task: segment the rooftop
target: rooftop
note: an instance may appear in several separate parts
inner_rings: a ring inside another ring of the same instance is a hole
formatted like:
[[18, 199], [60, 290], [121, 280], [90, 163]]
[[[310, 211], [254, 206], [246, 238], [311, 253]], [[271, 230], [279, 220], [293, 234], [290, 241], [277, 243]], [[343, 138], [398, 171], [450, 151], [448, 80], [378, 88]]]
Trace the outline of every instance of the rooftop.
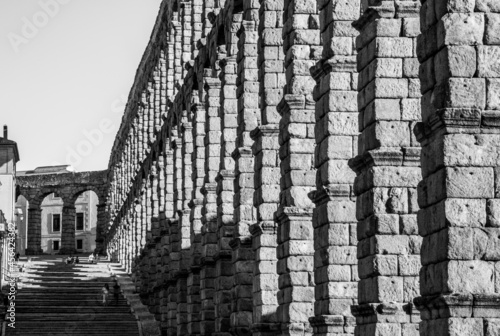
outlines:
[[14, 151], [16, 158], [16, 162], [18, 162], [20, 160], [18, 148], [16, 142], [3, 137], [0, 137], [0, 146], [12, 146], [14, 147]]
[[75, 172], [75, 169], [70, 165], [58, 165], [56, 166], [46, 166], [38, 167], [33, 170], [25, 171], [21, 171], [17, 172], [17, 176], [33, 175], [54, 174], [63, 174], [68, 173]]

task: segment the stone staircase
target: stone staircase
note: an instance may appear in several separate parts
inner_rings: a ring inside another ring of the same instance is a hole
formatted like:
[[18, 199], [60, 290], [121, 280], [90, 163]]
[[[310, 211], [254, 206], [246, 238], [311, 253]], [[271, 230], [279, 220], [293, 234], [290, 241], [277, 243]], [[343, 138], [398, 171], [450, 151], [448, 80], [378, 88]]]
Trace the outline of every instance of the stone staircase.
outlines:
[[[15, 329], [4, 324], [5, 335], [39, 336], [66, 335], [105, 335], [136, 336], [140, 335], [139, 325], [126, 300], [121, 294], [116, 305], [111, 292], [109, 306], [103, 307], [102, 302], [101, 289], [106, 282], [112, 288], [114, 279], [110, 276], [108, 265], [106, 261], [102, 261], [97, 264], [88, 264], [88, 257], [80, 258], [80, 263], [75, 265], [67, 265], [63, 262], [61, 257], [49, 256], [33, 257], [32, 262], [19, 262], [26, 265], [26, 272], [20, 273], [19, 292], [15, 300]], [[11, 323], [6, 319], [6, 324]]]

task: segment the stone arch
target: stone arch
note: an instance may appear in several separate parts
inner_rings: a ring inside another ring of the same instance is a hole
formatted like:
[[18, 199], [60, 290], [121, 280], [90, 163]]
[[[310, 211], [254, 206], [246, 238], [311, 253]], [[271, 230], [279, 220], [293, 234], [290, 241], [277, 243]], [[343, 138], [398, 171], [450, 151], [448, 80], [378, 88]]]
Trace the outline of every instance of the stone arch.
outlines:
[[103, 187], [88, 185], [90, 186], [86, 186], [75, 189], [77, 190], [72, 190], [72, 194], [69, 200], [69, 204], [74, 204], [78, 197], [84, 193], [88, 191], [92, 191], [96, 194], [98, 198], [99, 204], [105, 204], [107, 199], [106, 192], [104, 188]]
[[40, 208], [41, 205], [44, 199], [48, 196], [52, 194], [55, 194], [56, 198], [60, 196], [60, 188], [56, 187], [51, 187], [47, 188], [44, 188], [38, 192], [35, 196], [30, 202], [30, 208]]
[[106, 219], [107, 218], [106, 211], [108, 199], [107, 189], [108, 181], [108, 171], [95, 171], [93, 172], [83, 172], [77, 173], [73, 172], [53, 174], [30, 174], [18, 177], [16, 195], [22, 195], [29, 201], [28, 232], [28, 247], [25, 253], [33, 255], [42, 253], [41, 246], [41, 204], [44, 198], [53, 193], [63, 199], [63, 223], [62, 248], [59, 253], [65, 254], [76, 252], [75, 245], [74, 221], [75, 219], [75, 202], [79, 195], [84, 192], [90, 190], [94, 191], [98, 198], [98, 226], [101, 230], [97, 232], [96, 242], [98, 242], [98, 249], [101, 253], [104, 248], [104, 239], [100, 235], [104, 230]]

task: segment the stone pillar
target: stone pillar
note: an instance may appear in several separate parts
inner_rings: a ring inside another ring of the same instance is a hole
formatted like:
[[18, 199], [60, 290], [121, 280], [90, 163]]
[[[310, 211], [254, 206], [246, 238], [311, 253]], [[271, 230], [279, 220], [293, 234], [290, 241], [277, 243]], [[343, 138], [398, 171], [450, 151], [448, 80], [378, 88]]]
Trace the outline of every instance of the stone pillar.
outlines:
[[152, 148], [151, 145], [155, 142], [155, 124], [156, 120], [155, 105], [154, 79], [153, 74], [152, 73], [149, 78], [145, 92], [147, 101], [146, 109], [148, 116], [148, 144], [146, 150], [149, 154]]
[[[148, 92], [145, 88], [141, 93], [140, 102], [139, 100], [138, 110], [139, 116], [141, 123], [141, 130], [142, 136], [140, 146], [141, 163], [145, 160], [147, 155], [147, 151], [149, 147], [150, 135], [150, 130], [149, 119], [150, 121], [148, 98]], [[125, 187], [123, 190], [125, 191]]]
[[[191, 259], [190, 272], [188, 278], [188, 333], [191, 335], [200, 335], [200, 313], [201, 307], [200, 284], [200, 269], [202, 252], [201, 239], [202, 220], [203, 198], [202, 189], [204, 181], [205, 172], [204, 167], [205, 149], [204, 145], [206, 112], [198, 97], [194, 96], [194, 101], [191, 108], [193, 113], [193, 142], [194, 146], [192, 159], [193, 169], [192, 177], [193, 185], [192, 202], [190, 203], [191, 211], [191, 254], [190, 252]], [[193, 91], [193, 96], [197, 93]]]
[[[172, 20], [172, 23], [175, 28], [175, 37], [174, 60], [174, 94], [178, 93], [178, 88], [182, 84], [183, 78], [182, 55], [182, 26], [180, 22], [179, 23], [179, 18], [175, 18], [175, 20]], [[174, 13], [178, 16], [177, 12]]]
[[209, 14], [213, 14], [216, 3], [220, 0], [203, 1], [197, 0], [193, 0], [197, 3], [198, 1], [202, 2], [203, 6], [202, 7], [202, 15], [201, 19], [202, 27], [202, 31], [201, 38], [205, 38], [208, 36], [212, 29], [212, 24], [209, 18]]
[[103, 232], [106, 227], [107, 223], [107, 215], [106, 210], [107, 204], [98, 204], [97, 207], [97, 214], [96, 237], [96, 247], [95, 252], [99, 253], [99, 255], [105, 255], [104, 245], [104, 241]]
[[412, 135], [411, 130], [419, 119], [419, 86], [415, 44], [419, 28], [418, 19], [419, 1], [387, 1], [370, 7], [363, 6], [364, 13], [354, 25], [360, 32], [357, 42], [358, 57], [357, 68], [359, 73], [358, 86], [359, 129], [358, 156], [349, 163], [356, 173], [354, 192], [357, 197], [357, 250], [359, 278], [358, 291], [358, 305], [351, 308], [356, 318], [356, 335], [366, 335], [395, 334], [418, 335], [418, 314], [412, 306], [412, 302], [418, 291], [419, 258], [421, 242], [416, 225], [416, 214], [418, 210], [416, 199], [416, 187], [421, 178], [419, 163], [420, 151], [418, 143]]
[[[158, 145], [163, 143], [161, 137], [162, 134], [161, 129], [165, 123], [163, 118], [166, 112], [167, 97], [166, 96], [167, 85], [166, 81], [167, 79], [166, 60], [165, 51], [163, 45], [162, 45], [158, 59], [158, 63], [156, 68], [154, 72], [154, 97], [155, 119], [155, 138]], [[162, 146], [158, 146], [155, 150], [162, 150]]]
[[182, 21], [183, 25], [182, 34], [183, 34], [182, 41], [182, 62], [183, 74], [182, 78], [184, 79], [186, 77], [187, 71], [186, 67], [184, 65], [192, 59], [192, 42], [191, 40], [193, 32], [192, 33], [193, 28], [192, 21], [192, 0], [183, 0], [181, 4], [182, 10]]
[[41, 219], [42, 210], [39, 208], [28, 208], [28, 218], [27, 223], [28, 227], [27, 238], [28, 245], [26, 251], [26, 255], [39, 255], [43, 253], [41, 246], [41, 223], [42, 217]]
[[126, 223], [124, 223], [119, 229], [120, 232], [117, 244], [118, 244], [117, 249], [117, 260], [116, 261], [120, 263], [122, 267], [126, 268], [126, 264], [125, 259], [126, 261], [125, 250], [126, 241], [128, 230]]
[[321, 53], [317, 3], [313, 0], [300, 1], [286, 0], [284, 6], [283, 50], [287, 57], [285, 61], [286, 77], [285, 95], [277, 108], [281, 115], [279, 136], [281, 167], [281, 184], [280, 203], [276, 217], [278, 224], [278, 270], [280, 287], [278, 294], [278, 315], [281, 325], [281, 335], [310, 335], [312, 331], [308, 320], [313, 314], [314, 292], [314, 260], [312, 214], [314, 205], [307, 196], [314, 190], [316, 175], [314, 167], [314, 151], [315, 147], [314, 134], [314, 103], [311, 90], [315, 83], [309, 72]]
[[217, 180], [217, 251], [215, 256], [216, 272], [214, 301], [215, 309], [215, 335], [228, 335], [230, 327], [231, 303], [231, 290], [233, 286], [233, 274], [231, 258], [231, 249], [229, 243], [233, 237], [234, 227], [233, 213], [234, 183], [234, 161], [231, 155], [235, 148], [237, 117], [236, 78], [236, 57], [227, 57], [220, 61], [221, 71], [220, 75], [222, 87], [220, 92], [221, 98], [221, 106], [220, 111], [222, 127], [222, 140], [220, 152], [221, 159], [220, 170]]
[[[168, 333], [173, 330], [168, 328], [170, 324], [169, 319], [170, 299], [169, 295], [171, 290], [169, 281], [171, 276], [170, 259], [170, 254], [171, 250], [170, 243], [171, 235], [170, 237], [169, 221], [174, 215], [173, 202], [174, 184], [173, 177], [174, 173], [173, 156], [173, 152], [170, 148], [170, 144], [167, 140], [164, 146], [163, 153], [165, 157], [165, 199], [164, 203], [166, 220], [162, 223], [161, 232], [161, 242], [163, 251], [162, 256], [162, 266], [163, 270], [162, 279], [162, 290], [160, 294], [161, 300], [161, 305], [160, 309], [161, 317], [161, 322], [160, 324], [162, 333]], [[168, 137], [164, 135], [162, 138], [168, 140]]]
[[[127, 272], [128, 247], [129, 241], [129, 232], [130, 228], [129, 215], [129, 211], [126, 211], [124, 217], [123, 215], [121, 231], [122, 233], [119, 240], [118, 255], [118, 260], [123, 268], [125, 268], [125, 272]], [[127, 207], [128, 209], [128, 205], [127, 203]]]
[[277, 106], [283, 96], [283, 88], [285, 84], [283, 41], [282, 37], [283, 19], [283, 3], [275, 0], [261, 1], [258, 31], [260, 38], [258, 42], [259, 88], [261, 121], [262, 125], [251, 132], [251, 136], [254, 141], [252, 151], [254, 156], [255, 190], [253, 201], [257, 211], [257, 224], [253, 224], [250, 228], [253, 238], [252, 243], [255, 259], [253, 277], [253, 318], [252, 331], [254, 336], [265, 336], [276, 335], [279, 331], [277, 311], [278, 305], [278, 289], [277, 258], [276, 250], [277, 246], [277, 225], [274, 221], [274, 216], [280, 202], [279, 195], [280, 190], [279, 125], [280, 116], [277, 110]]
[[176, 282], [177, 286], [176, 288], [177, 304], [177, 331], [176, 335], [187, 335], [187, 313], [188, 315], [187, 308], [187, 271], [182, 271], [179, 275]]
[[[165, 173], [166, 177], [165, 178], [165, 215], [167, 220], [174, 217], [174, 185], [174, 151], [170, 149], [165, 149], [165, 160], [166, 164]], [[165, 228], [169, 227], [166, 222]]]
[[196, 45], [202, 36], [202, 27], [203, 1], [201, 0], [192, 0], [192, 26], [191, 47], [192, 59], [196, 59], [199, 51], [196, 47]]
[[189, 203], [191, 199], [193, 187], [192, 176], [192, 164], [193, 142], [192, 127], [188, 120], [187, 111], [182, 112], [181, 126], [182, 150], [181, 149], [182, 163], [182, 209], [179, 213], [180, 265], [180, 270], [177, 282], [177, 307], [178, 311], [177, 324], [177, 334], [180, 335], [188, 333], [187, 325], [188, 321], [187, 281], [190, 263], [191, 241], [190, 234], [191, 228]]
[[160, 233], [165, 225], [166, 221], [165, 201], [166, 197], [166, 161], [163, 142], [161, 142], [163, 146], [160, 146], [158, 160], [157, 164], [158, 170], [157, 194], [158, 200], [158, 216], [159, 220], [158, 222], [158, 226], [154, 234], [157, 237], [161, 238], [162, 234]]
[[150, 197], [150, 189], [148, 183], [145, 172], [142, 179], [141, 188], [141, 194], [140, 198], [141, 204], [140, 227], [140, 243], [138, 257], [146, 247], [148, 241], [147, 236], [148, 238], [148, 232], [151, 226], [150, 207], [149, 201]]
[[[170, 145], [172, 149], [172, 154], [171, 181], [166, 181], [172, 185], [167, 187], [172, 191], [172, 210], [169, 211], [170, 217], [167, 222], [169, 239], [169, 256], [168, 261], [169, 275], [166, 281], [168, 305], [168, 318], [167, 320], [168, 330], [167, 334], [177, 335], [179, 329], [183, 330], [179, 319], [182, 308], [183, 298], [178, 291], [178, 281], [180, 273], [181, 252], [180, 241], [180, 225], [179, 216], [182, 215], [182, 184], [183, 178], [182, 163], [183, 159], [182, 154], [182, 138], [179, 137], [178, 124], [171, 125], [170, 140]], [[170, 113], [176, 113], [172, 107]]]
[[205, 178], [203, 190], [204, 194], [202, 238], [202, 255], [200, 277], [201, 309], [200, 319], [201, 323], [200, 328], [201, 335], [209, 335], [215, 331], [215, 315], [213, 298], [214, 292], [214, 279], [216, 275], [215, 270], [214, 258], [217, 247], [217, 209], [216, 178], [220, 166], [221, 122], [219, 114], [220, 102], [220, 92], [221, 84], [219, 79], [212, 77], [212, 69], [205, 69], [205, 73], [206, 107], [205, 138]]
[[315, 316], [310, 319], [315, 335], [346, 335], [354, 333], [355, 320], [351, 313], [351, 308], [357, 301], [357, 285], [358, 275], [356, 253], [356, 205], [352, 193], [352, 184], [356, 175], [348, 167], [348, 160], [354, 157], [357, 153], [358, 120], [356, 60], [355, 39], [358, 33], [352, 26], [353, 21], [359, 18], [360, 8], [360, 0], [345, 1], [329, 0], [322, 3], [319, 8], [322, 17], [320, 29], [323, 37], [323, 48], [322, 59], [313, 67], [312, 72], [317, 84], [314, 90], [314, 98], [316, 102], [316, 139], [315, 166], [317, 170], [316, 179], [316, 190], [312, 198], [316, 205], [313, 217], [315, 256]]
[[148, 289], [150, 293], [150, 310], [155, 316], [159, 316], [159, 306], [157, 303], [156, 296], [157, 292], [156, 288], [158, 273], [160, 269], [157, 266], [158, 255], [157, 248], [157, 237], [155, 233], [159, 233], [159, 212], [158, 187], [157, 154], [157, 148], [153, 147], [151, 155], [151, 164], [149, 176], [148, 176], [150, 188], [150, 193], [151, 221], [150, 238], [148, 246], [150, 258], [149, 257], [148, 264], [149, 280]]
[[167, 87], [166, 96], [169, 98], [173, 97], [174, 91], [174, 76], [175, 66], [174, 62], [175, 54], [175, 28], [173, 24], [170, 29], [168, 35], [167, 52]]
[[173, 167], [174, 171], [173, 178], [173, 193], [174, 217], [178, 219], [179, 211], [182, 211], [183, 207], [182, 201], [183, 189], [183, 170], [182, 163], [183, 165], [182, 146], [182, 138], [178, 135], [177, 129], [173, 129], [172, 134], [171, 145], [173, 149]]
[[168, 312], [167, 327], [167, 335], [177, 335], [177, 307], [178, 297], [177, 286], [176, 286], [179, 269], [179, 263], [180, 257], [179, 250], [178, 219], [174, 219], [168, 220], [170, 241], [169, 248], [170, 246], [169, 255], [169, 276], [166, 283], [167, 287]]
[[[191, 247], [191, 224], [190, 220], [191, 214], [191, 210], [189, 206], [192, 197], [193, 189], [193, 182], [192, 177], [193, 171], [192, 166], [193, 144], [193, 135], [191, 122], [189, 122], [187, 117], [182, 117], [182, 124], [182, 165], [183, 176], [182, 183], [182, 208], [181, 225], [182, 229], [181, 236], [182, 264], [181, 268], [187, 271], [191, 263], [190, 257]], [[187, 111], [183, 111], [186, 115]]]
[[161, 323], [162, 319], [162, 315], [163, 303], [162, 298], [163, 298], [162, 294], [163, 290], [163, 279], [164, 273], [162, 260], [163, 254], [163, 246], [161, 241], [161, 237], [156, 238], [156, 275], [154, 292], [155, 304], [156, 308], [155, 317], [156, 321]]
[[251, 149], [253, 142], [249, 133], [256, 128], [260, 123], [258, 70], [257, 59], [257, 44], [258, 38], [256, 9], [249, 7], [256, 3], [247, 2], [244, 6], [244, 19], [238, 32], [238, 54], [237, 58], [238, 66], [237, 96], [238, 100], [238, 122], [236, 146], [233, 156], [235, 163], [235, 186], [234, 209], [235, 232], [233, 241], [231, 241], [234, 281], [232, 297], [233, 301], [231, 320], [231, 328], [233, 333], [240, 335], [249, 333], [252, 322], [252, 292], [253, 254], [249, 226], [256, 222], [256, 210], [253, 205], [254, 183], [254, 160]]
[[159, 234], [159, 206], [158, 183], [158, 178], [157, 163], [156, 158], [152, 161], [150, 173], [148, 177], [149, 180], [150, 196], [149, 202], [151, 210], [150, 211], [151, 220], [150, 233], [150, 237], [149, 239], [151, 243], [155, 243], [155, 239]]
[[251, 226], [250, 230], [253, 236], [253, 248], [255, 260], [253, 278], [253, 321], [251, 329], [254, 336], [265, 336], [278, 335], [279, 331], [278, 318], [277, 314], [278, 302], [277, 294], [278, 290], [277, 257], [277, 225], [272, 221], [259, 221], [259, 223]]
[[75, 243], [76, 245], [75, 236], [75, 221], [76, 209], [74, 205], [68, 206], [64, 204], [62, 211], [62, 220], [61, 248], [58, 254], [71, 254], [76, 253]]
[[141, 218], [142, 206], [140, 200], [140, 195], [135, 188], [138, 187], [134, 185], [134, 189], [135, 198], [133, 208], [134, 206], [133, 217], [133, 221], [132, 244], [131, 268], [133, 269], [135, 265], [136, 257], [140, 254], [141, 231]]
[[422, 170], [423, 180], [419, 185], [418, 201], [421, 207], [418, 216], [418, 231], [423, 238], [421, 255], [420, 284], [420, 296], [415, 302], [421, 313], [420, 336], [482, 335], [488, 336], [500, 333], [500, 305], [498, 299], [500, 291], [500, 255], [497, 248], [499, 233], [498, 209], [500, 205], [498, 183], [500, 175], [498, 121], [500, 105], [498, 101], [500, 89], [500, 48], [499, 44], [500, 28], [500, 4], [496, 1], [428, 1], [422, 1], [420, 21], [422, 33], [419, 37], [417, 51], [420, 64], [420, 77], [422, 89], [422, 123], [414, 130], [422, 146]]
[[135, 231], [134, 220], [134, 203], [130, 203], [127, 215], [127, 232], [125, 249], [126, 261], [126, 271], [129, 275], [131, 273], [133, 257], [134, 257], [133, 251]]
[[[159, 219], [158, 224], [157, 233], [155, 237], [157, 253], [157, 262], [156, 260], [157, 267], [155, 297], [157, 301], [158, 308], [156, 317], [156, 320], [160, 322], [160, 329], [165, 321], [165, 317], [164, 312], [166, 307], [164, 295], [164, 279], [166, 268], [164, 261], [165, 248], [164, 245], [164, 231], [167, 219], [165, 210], [166, 208], [165, 200], [166, 196], [166, 159], [164, 138], [162, 132], [160, 132], [159, 137], [160, 137], [158, 149], [158, 159], [157, 163], [158, 177], [157, 189], [158, 201], [158, 215]], [[162, 83], [163, 89], [165, 87]]]

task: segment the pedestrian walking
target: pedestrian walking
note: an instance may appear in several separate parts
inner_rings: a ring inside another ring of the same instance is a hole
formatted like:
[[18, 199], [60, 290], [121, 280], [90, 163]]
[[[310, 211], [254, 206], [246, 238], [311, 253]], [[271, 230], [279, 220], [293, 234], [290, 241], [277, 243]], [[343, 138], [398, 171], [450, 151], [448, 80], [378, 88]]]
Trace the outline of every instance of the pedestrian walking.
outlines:
[[102, 289], [102, 294], [103, 306], [107, 306], [108, 304], [109, 289], [109, 285], [105, 283]]
[[88, 258], [89, 262], [89, 263], [93, 264], [94, 262], [94, 255], [92, 254], [90, 254]]
[[119, 296], [120, 292], [120, 287], [117, 281], [118, 280], [115, 280], [113, 288], [113, 292], [114, 300], [115, 305], [118, 305]]

